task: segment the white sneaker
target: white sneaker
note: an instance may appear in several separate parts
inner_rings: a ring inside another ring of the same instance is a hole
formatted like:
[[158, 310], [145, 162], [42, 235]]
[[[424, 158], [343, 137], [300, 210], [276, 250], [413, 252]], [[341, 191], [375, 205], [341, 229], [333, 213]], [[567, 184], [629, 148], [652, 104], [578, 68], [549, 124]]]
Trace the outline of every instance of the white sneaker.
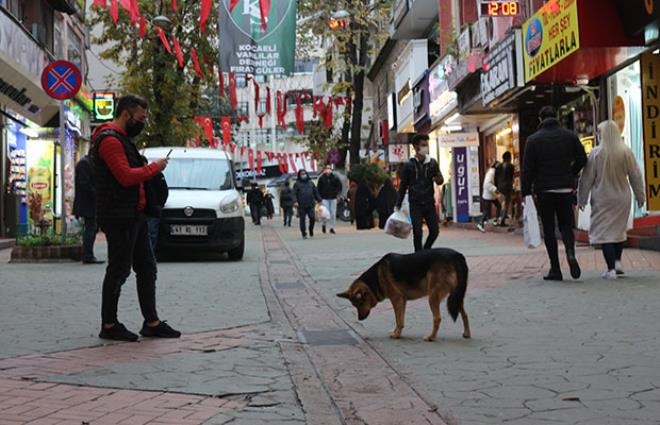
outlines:
[[624, 273], [623, 267], [621, 261], [616, 261], [615, 264], [615, 270], [617, 275], [623, 275]]
[[485, 233], [485, 229], [483, 225], [484, 224], [478, 223], [477, 223], [476, 227], [483, 233]]
[[603, 279], [612, 280], [613, 280], [617, 279], [617, 275], [615, 270], [611, 270], [603, 272], [602, 277]]

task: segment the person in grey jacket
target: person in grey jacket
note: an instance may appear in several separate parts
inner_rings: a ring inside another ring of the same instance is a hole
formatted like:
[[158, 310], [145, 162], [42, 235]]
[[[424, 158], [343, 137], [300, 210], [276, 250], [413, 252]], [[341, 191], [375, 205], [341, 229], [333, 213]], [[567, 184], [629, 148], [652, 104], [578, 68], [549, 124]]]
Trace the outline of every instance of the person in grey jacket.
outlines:
[[525, 146], [521, 182], [521, 193], [523, 197], [535, 193], [543, 228], [544, 241], [550, 262], [550, 272], [542, 279], [559, 281], [563, 279], [559, 261], [557, 241], [555, 235], [555, 216], [563, 239], [571, 276], [575, 279], [580, 277], [581, 271], [575, 255], [575, 239], [573, 231], [575, 192], [579, 175], [587, 160], [584, 148], [576, 134], [561, 127], [557, 117], [557, 112], [553, 106], [544, 106], [539, 113], [540, 124], [538, 130], [528, 138]]
[[316, 186], [311, 180], [306, 170], [299, 170], [297, 180], [293, 188], [293, 192], [295, 201], [294, 205], [298, 208], [300, 223], [300, 228], [303, 239], [307, 238], [306, 218], [309, 218], [309, 236], [312, 237], [314, 236], [315, 213], [314, 209], [316, 204], [322, 201]]

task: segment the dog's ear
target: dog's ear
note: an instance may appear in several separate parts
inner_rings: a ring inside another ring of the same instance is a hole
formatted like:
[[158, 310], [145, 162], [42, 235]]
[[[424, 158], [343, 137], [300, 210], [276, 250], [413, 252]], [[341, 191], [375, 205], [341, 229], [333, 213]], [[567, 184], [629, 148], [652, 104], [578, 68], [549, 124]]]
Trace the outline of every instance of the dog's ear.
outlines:
[[336, 296], [341, 298], [350, 299], [350, 293], [349, 295], [348, 291], [344, 291], [346, 292], [338, 293], [337, 292]]

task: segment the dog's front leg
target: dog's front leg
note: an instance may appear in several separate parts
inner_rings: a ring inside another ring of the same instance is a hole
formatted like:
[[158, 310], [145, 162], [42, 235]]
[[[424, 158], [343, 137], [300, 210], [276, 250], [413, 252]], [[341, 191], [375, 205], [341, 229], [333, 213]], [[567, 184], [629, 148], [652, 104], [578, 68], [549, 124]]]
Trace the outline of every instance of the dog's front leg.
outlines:
[[441, 298], [436, 290], [429, 295], [429, 304], [432, 314], [433, 319], [433, 323], [432, 330], [430, 334], [424, 338], [427, 341], [432, 341], [436, 339], [439, 328], [441, 322], [440, 309]]
[[395, 315], [395, 320], [396, 324], [394, 329], [390, 335], [390, 337], [396, 339], [400, 338], [402, 331], [404, 327], [404, 321], [405, 313], [406, 301], [403, 297], [399, 296], [391, 299]]

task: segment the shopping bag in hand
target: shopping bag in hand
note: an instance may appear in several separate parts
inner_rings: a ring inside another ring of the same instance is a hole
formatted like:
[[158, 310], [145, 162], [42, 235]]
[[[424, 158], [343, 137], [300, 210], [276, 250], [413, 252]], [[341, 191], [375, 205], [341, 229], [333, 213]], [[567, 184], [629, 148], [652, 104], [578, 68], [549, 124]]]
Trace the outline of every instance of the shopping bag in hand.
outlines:
[[409, 237], [412, 231], [412, 225], [410, 220], [410, 216], [405, 214], [403, 211], [399, 210], [390, 215], [386, 222], [385, 227], [385, 233], [392, 235], [398, 238], [405, 239]]
[[329, 221], [331, 217], [329, 211], [324, 205], [320, 205], [317, 209], [316, 211], [317, 215], [317, 220], [321, 222], [325, 222]]
[[523, 213], [523, 219], [524, 241], [527, 247], [532, 248], [538, 247], [541, 243], [541, 238], [537, 212], [532, 195], [528, 195], [525, 199], [525, 203]]

